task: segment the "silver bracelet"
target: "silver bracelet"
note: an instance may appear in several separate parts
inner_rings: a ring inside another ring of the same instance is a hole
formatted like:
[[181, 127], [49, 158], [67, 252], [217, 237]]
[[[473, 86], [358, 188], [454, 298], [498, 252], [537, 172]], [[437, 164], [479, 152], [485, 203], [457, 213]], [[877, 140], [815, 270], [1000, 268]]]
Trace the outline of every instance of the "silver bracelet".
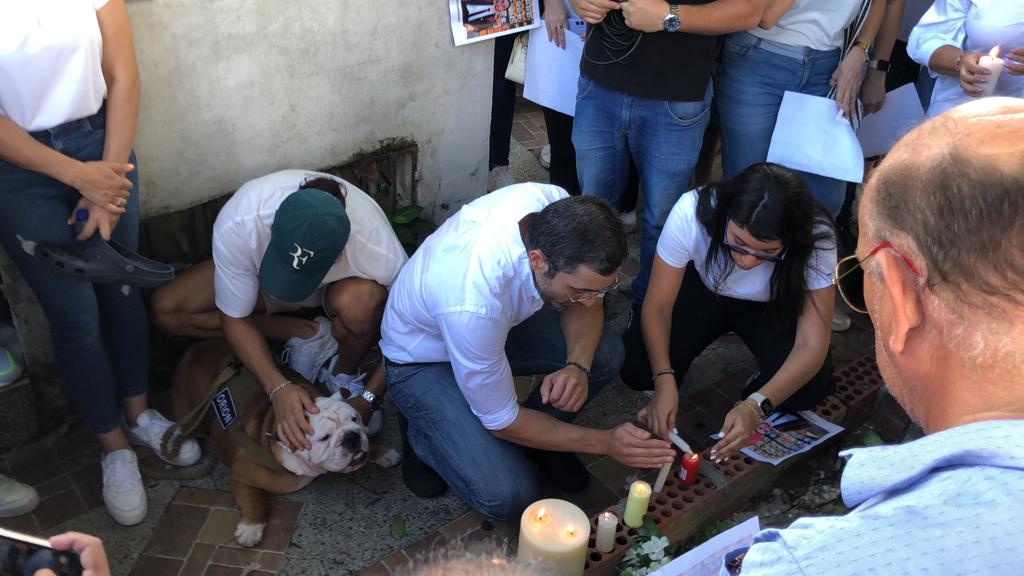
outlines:
[[293, 383], [286, 379], [284, 382], [278, 385], [268, 394], [271, 405], [272, 404], [275, 396], [279, 391], [288, 385]]

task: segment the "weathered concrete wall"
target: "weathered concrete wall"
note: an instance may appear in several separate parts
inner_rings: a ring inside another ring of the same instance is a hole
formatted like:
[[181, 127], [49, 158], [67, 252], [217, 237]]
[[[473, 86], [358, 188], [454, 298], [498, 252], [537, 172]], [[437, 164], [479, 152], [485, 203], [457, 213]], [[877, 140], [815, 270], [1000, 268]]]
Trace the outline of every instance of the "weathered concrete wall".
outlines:
[[357, 152], [372, 149], [384, 138], [408, 138], [417, 142], [420, 150], [418, 200], [439, 220], [485, 190], [492, 45], [488, 42], [457, 48], [452, 44], [446, 1], [412, 2], [401, 0], [136, 0], [128, 2], [143, 86], [141, 116], [136, 148], [141, 172], [144, 216], [151, 216], [182, 209], [235, 190], [243, 181], [287, 167], [319, 168], [340, 164]]

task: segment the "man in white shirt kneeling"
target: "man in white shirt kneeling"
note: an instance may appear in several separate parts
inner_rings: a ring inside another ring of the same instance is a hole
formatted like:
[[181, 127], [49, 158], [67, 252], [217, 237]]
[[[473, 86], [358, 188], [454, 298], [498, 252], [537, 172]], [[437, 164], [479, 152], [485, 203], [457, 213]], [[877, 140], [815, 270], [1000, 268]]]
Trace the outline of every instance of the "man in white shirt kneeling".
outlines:
[[[554, 484], [566, 491], [581, 490], [587, 483], [587, 471], [573, 452], [610, 455], [629, 466], [654, 468], [672, 460], [672, 447], [628, 423], [607, 431], [570, 424], [587, 400], [616, 377], [624, 355], [620, 338], [604, 328], [603, 296], [614, 288], [628, 248], [620, 219], [603, 199], [570, 196], [555, 186], [527, 183], [507, 187], [469, 203], [431, 235], [413, 256], [393, 286], [384, 314], [381, 343], [391, 398], [402, 415], [405, 446], [402, 471], [406, 486], [418, 496], [440, 496], [448, 486], [477, 510], [494, 519], [513, 520], [538, 496], [538, 485], [527, 457], [531, 457]], [[547, 374], [521, 406], [518, 402], [512, 376]]]

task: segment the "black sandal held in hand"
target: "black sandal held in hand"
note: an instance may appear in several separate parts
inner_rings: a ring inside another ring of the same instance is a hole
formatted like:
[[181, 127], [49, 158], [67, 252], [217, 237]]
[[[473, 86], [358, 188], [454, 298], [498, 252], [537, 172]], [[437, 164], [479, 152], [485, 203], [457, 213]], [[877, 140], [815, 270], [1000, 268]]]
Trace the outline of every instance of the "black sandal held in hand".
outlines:
[[[143, 257], [112, 240], [104, 241], [98, 232], [85, 241], [60, 245], [49, 243], [32, 244], [32, 249], [25, 250], [58, 270], [90, 282], [118, 284], [140, 287], [155, 288], [168, 283], [174, 278], [174, 269], [169, 265]], [[79, 231], [88, 218], [88, 212], [80, 209], [76, 214], [75, 230]]]

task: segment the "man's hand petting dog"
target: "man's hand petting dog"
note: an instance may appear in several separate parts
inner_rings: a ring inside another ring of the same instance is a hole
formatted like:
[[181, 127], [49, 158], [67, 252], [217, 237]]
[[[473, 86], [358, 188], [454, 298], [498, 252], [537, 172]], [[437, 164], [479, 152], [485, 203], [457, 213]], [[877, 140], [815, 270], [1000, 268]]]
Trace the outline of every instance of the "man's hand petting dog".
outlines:
[[277, 392], [274, 397], [273, 406], [276, 422], [276, 431], [278, 439], [291, 451], [304, 450], [309, 450], [312, 446], [307, 437], [313, 434], [314, 430], [305, 413], [317, 414], [319, 410], [309, 393], [301, 387], [293, 384], [289, 384]]

